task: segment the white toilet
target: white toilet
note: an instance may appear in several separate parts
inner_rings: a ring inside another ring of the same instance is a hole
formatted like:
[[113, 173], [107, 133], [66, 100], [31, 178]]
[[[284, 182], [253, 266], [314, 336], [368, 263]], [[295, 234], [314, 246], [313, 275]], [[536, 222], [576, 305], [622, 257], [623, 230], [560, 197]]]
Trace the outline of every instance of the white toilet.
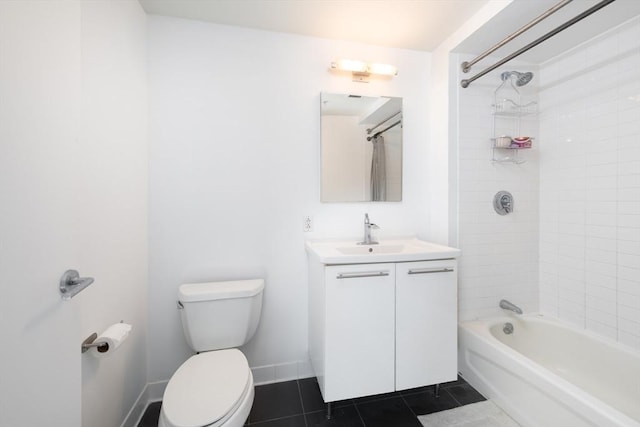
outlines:
[[184, 284], [179, 287], [179, 305], [184, 333], [189, 346], [198, 353], [183, 363], [171, 378], [164, 393], [158, 427], [239, 427], [244, 424], [252, 407], [254, 396], [253, 378], [246, 358], [236, 347], [241, 346], [252, 338], [258, 325], [261, 311], [264, 279], [237, 281]]

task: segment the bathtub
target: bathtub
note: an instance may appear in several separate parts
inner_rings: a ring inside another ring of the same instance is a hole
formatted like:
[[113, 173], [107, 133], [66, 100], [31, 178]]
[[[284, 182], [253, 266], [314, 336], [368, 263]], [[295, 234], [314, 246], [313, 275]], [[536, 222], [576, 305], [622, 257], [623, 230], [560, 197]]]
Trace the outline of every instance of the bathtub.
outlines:
[[[620, 345], [589, 332], [576, 329], [542, 316], [514, 316], [459, 323], [459, 368], [461, 376], [486, 397], [491, 399], [523, 426], [542, 427], [596, 426], [627, 426], [640, 427], [640, 355]], [[513, 333], [509, 335], [503, 332], [503, 325], [508, 322], [513, 325]]]

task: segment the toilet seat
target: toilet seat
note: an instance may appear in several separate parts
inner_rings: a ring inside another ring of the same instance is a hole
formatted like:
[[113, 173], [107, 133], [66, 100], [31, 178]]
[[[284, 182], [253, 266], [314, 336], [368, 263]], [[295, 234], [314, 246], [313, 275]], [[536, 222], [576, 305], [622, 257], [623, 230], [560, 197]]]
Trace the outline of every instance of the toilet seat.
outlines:
[[[177, 370], [170, 380], [164, 393], [161, 413], [162, 425], [169, 427], [215, 427], [223, 425], [238, 412], [244, 412], [248, 397], [251, 397], [248, 407], [250, 409], [253, 398], [253, 382], [248, 363], [244, 355], [238, 349], [227, 349], [201, 353], [191, 357]], [[241, 426], [246, 417], [239, 422]]]

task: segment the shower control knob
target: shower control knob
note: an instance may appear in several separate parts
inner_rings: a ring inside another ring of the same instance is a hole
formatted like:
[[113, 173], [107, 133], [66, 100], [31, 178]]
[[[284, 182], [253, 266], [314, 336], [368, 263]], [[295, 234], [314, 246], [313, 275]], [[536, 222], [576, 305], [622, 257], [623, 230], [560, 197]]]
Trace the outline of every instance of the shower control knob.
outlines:
[[513, 212], [513, 204], [514, 206], [513, 196], [507, 191], [499, 191], [494, 197], [493, 204], [494, 210], [500, 215], [506, 215]]

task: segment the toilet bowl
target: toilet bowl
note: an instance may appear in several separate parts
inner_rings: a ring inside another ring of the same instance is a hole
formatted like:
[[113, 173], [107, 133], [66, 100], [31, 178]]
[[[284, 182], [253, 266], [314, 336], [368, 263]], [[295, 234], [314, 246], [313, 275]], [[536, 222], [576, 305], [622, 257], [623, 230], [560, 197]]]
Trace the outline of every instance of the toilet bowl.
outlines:
[[254, 392], [253, 378], [245, 357], [238, 349], [228, 349], [197, 354], [188, 359], [173, 375], [165, 391], [160, 418], [159, 427], [234, 427], [243, 425], [249, 414], [253, 402]]
[[254, 335], [260, 316], [264, 281], [259, 279], [230, 282], [215, 282], [181, 285], [179, 289], [179, 303], [185, 336], [190, 347], [199, 353], [186, 360], [171, 377], [164, 393], [158, 427], [240, 427], [244, 425], [252, 406], [254, 397], [254, 383], [247, 359], [241, 351], [235, 348], [247, 342]]

